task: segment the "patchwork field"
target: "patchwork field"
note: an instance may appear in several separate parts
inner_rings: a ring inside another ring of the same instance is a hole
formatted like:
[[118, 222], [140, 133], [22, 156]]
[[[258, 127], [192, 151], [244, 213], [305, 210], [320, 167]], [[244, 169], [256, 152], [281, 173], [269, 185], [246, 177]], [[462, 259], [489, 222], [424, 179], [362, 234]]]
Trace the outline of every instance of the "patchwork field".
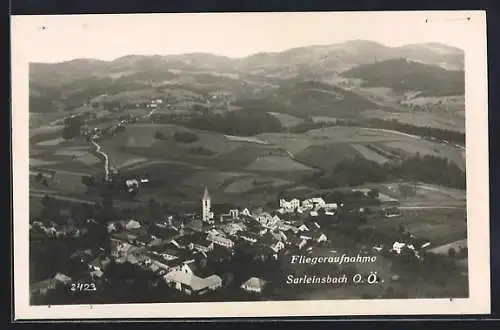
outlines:
[[[110, 165], [117, 168], [127, 176], [147, 176], [152, 179], [152, 184], [141, 191], [141, 199], [157, 195], [161, 199], [168, 201], [198, 198], [199, 192], [205, 185], [222, 199], [242, 198], [242, 193], [249, 202], [269, 201], [283, 191], [291, 191], [296, 194], [311, 192], [306, 180], [316, 170], [331, 171], [340, 161], [361, 157], [380, 163], [393, 159], [387, 155], [434, 154], [464, 163], [463, 155], [450, 145], [439, 144], [390, 131], [352, 127], [331, 127], [316, 129], [303, 134], [267, 133], [252, 137], [226, 136], [212, 132], [190, 129], [174, 125], [147, 123], [135, 123], [127, 126], [124, 132], [98, 142], [109, 156]], [[101, 155], [96, 154], [95, 148], [83, 140], [65, 141], [60, 137], [60, 128], [41, 129], [30, 138], [32, 144], [30, 166], [38, 169], [54, 170], [56, 174], [49, 184], [50, 188], [70, 194], [85, 194], [86, 187], [81, 183], [81, 176], [90, 174], [103, 175], [103, 160]], [[440, 191], [421, 188], [415, 197], [405, 199], [409, 201], [444, 200], [450, 197]], [[175, 132], [188, 132], [196, 134], [199, 140], [189, 143], [174, 140]], [[381, 194], [396, 198], [399, 192], [380, 187]], [[163, 134], [161, 140], [154, 136], [157, 131]]]

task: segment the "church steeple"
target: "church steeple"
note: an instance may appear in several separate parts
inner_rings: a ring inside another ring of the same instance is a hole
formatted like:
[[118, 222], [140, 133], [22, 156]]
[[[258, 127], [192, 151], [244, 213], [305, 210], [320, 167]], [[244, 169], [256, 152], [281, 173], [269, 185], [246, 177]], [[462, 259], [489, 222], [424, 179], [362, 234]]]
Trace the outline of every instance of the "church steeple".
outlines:
[[212, 212], [211, 211], [211, 199], [210, 195], [206, 186], [205, 187], [205, 188], [202, 199], [202, 220], [205, 222], [209, 222], [213, 216]]

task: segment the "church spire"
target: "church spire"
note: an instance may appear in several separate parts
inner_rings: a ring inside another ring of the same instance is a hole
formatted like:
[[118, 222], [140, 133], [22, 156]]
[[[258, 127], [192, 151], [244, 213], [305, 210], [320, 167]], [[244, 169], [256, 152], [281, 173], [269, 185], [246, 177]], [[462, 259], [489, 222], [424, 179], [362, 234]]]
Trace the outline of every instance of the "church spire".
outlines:
[[205, 186], [204, 194], [203, 195], [202, 200], [210, 200], [210, 197], [207, 187]]

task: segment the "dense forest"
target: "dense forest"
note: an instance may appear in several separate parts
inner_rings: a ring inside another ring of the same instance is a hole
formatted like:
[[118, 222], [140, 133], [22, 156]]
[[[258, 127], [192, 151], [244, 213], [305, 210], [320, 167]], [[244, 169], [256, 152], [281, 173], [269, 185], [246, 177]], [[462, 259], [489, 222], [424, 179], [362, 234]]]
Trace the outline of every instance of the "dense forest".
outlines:
[[354, 186], [369, 183], [403, 180], [412, 180], [436, 184], [458, 189], [466, 189], [466, 179], [465, 172], [460, 169], [457, 165], [444, 158], [427, 155], [422, 156], [418, 154], [399, 162], [380, 164], [362, 157], [358, 156], [353, 159], [345, 160], [336, 165], [331, 172], [313, 175], [312, 180], [321, 188], [331, 188], [347, 186]]
[[191, 117], [190, 119], [182, 121], [182, 125], [191, 128], [211, 131], [223, 134], [245, 136], [251, 136], [266, 132], [282, 132], [281, 122], [274, 116], [262, 112], [242, 111], [238, 111], [236, 112], [231, 112], [224, 115], [214, 114], [216, 115], [207, 115]]
[[433, 139], [444, 140], [461, 145], [465, 145], [465, 133], [454, 131], [437, 128], [420, 126], [416, 126], [399, 122], [396, 119], [390, 120], [377, 119], [356, 120], [337, 120], [337, 125], [342, 126], [350, 126], [374, 128], [393, 130], [426, 138]]
[[391, 88], [397, 92], [416, 91], [420, 91], [419, 96], [440, 96], [463, 95], [465, 91], [465, 75], [464, 71], [450, 71], [439, 67], [411, 61], [404, 59], [392, 59], [388, 60], [359, 66], [346, 71], [342, 74], [344, 77], [364, 79], [363, 85], [367, 87], [379, 87], [381, 86]]

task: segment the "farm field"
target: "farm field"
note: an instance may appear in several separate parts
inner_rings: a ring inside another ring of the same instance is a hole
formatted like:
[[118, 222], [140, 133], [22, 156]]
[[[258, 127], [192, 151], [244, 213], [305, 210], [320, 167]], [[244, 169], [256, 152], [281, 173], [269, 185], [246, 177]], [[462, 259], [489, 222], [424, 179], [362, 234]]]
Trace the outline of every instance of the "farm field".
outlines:
[[435, 253], [438, 254], [448, 255], [450, 249], [456, 250], [454, 251], [458, 253], [461, 248], [466, 248], [467, 246], [467, 239], [457, 241], [430, 249], [429, 252]]
[[256, 137], [248, 137], [240, 136], [224, 135], [228, 140], [233, 141], [244, 142], [260, 144], [268, 144], [268, 142], [262, 140]]
[[267, 156], [265, 157], [260, 157], [246, 167], [247, 170], [254, 171], [291, 171], [314, 171], [314, 169], [293, 160], [288, 157], [282, 156]]
[[[466, 194], [464, 190], [455, 189], [436, 185], [425, 184], [421, 183], [402, 182], [398, 183], [370, 183], [354, 187], [351, 188], [360, 190], [367, 189], [378, 189], [380, 193], [403, 202], [413, 203], [418, 202], [435, 205], [435, 204], [440, 205], [444, 204], [462, 205], [465, 209]], [[405, 188], [416, 188], [415, 195], [409, 195], [405, 192]]]
[[405, 153], [409, 155], [413, 155], [418, 153], [422, 155], [430, 155], [445, 158], [459, 166], [463, 171], [465, 168], [465, 159], [464, 154], [451, 145], [439, 143], [423, 140], [409, 140], [405, 141], [393, 141], [384, 143], [383, 146], [390, 151], [394, 150], [400, 153]]
[[66, 116], [66, 113], [57, 112], [51, 113], [36, 113], [33, 112], [29, 113], [29, 122], [30, 134], [32, 130], [36, 130], [46, 125], [48, 125]]
[[[338, 143], [338, 144], [331, 143], [329, 144], [317, 145], [311, 146], [296, 155], [295, 159], [303, 163], [325, 171], [331, 171], [336, 165], [345, 160], [350, 160], [361, 155], [351, 144]], [[324, 155], [330, 155], [327, 157]]]
[[283, 148], [289, 151], [293, 154], [296, 154], [310, 146], [314, 144], [302, 134], [273, 133], [265, 133], [263, 134], [259, 134], [258, 137], [263, 140], [268, 141], [273, 145]]
[[268, 114], [275, 116], [280, 122], [281, 126], [287, 128], [295, 126], [303, 122], [303, 119], [302, 119], [288, 114], [276, 112], [268, 112]]
[[379, 228], [389, 227], [392, 228], [398, 228], [401, 224], [411, 233], [417, 237], [431, 240], [431, 248], [457, 241], [465, 238], [467, 226], [464, 220], [466, 216], [465, 205], [463, 209], [416, 209], [402, 210], [402, 214], [400, 217], [384, 219], [377, 219], [374, 224]]
[[220, 171], [212, 170], [208, 170], [204, 171], [198, 171], [187, 177], [181, 184], [185, 186], [190, 186], [199, 188], [203, 188], [205, 186], [210, 190], [218, 189], [223, 186], [228, 184], [233, 181], [249, 176], [249, 173], [229, 172]]
[[455, 116], [449, 116], [444, 113], [438, 113], [440, 114], [429, 112], [429, 113], [420, 111], [420, 112], [415, 111], [411, 112], [390, 112], [379, 110], [366, 110], [361, 115], [366, 118], [374, 118], [386, 120], [392, 120], [394, 119], [402, 123], [411, 125], [436, 128], [456, 131], [461, 132], [465, 132], [465, 116], [462, 120]]
[[367, 159], [381, 164], [385, 163], [390, 160], [375, 151], [374, 151], [361, 144], [350, 144], [351, 148], [352, 147], [358, 151], [363, 157]]

